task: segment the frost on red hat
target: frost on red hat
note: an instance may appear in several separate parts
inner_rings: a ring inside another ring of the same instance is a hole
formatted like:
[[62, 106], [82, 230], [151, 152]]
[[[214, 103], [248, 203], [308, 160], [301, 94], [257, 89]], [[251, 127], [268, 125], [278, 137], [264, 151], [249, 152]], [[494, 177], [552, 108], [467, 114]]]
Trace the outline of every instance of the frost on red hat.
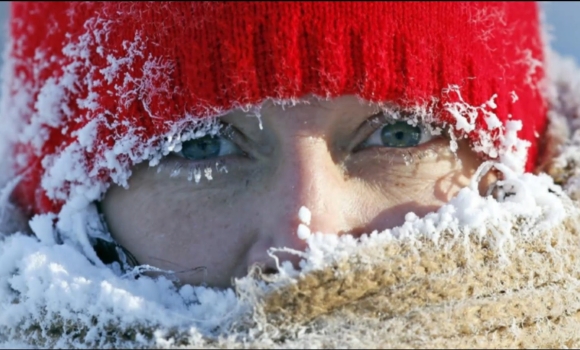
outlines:
[[154, 163], [206, 117], [216, 117], [234, 108], [258, 105], [266, 99], [294, 101], [310, 93], [327, 99], [351, 93], [372, 102], [389, 102], [404, 108], [425, 107], [441, 125], [452, 126], [454, 138], [469, 137], [474, 150], [488, 158], [519, 156], [521, 171], [533, 169], [538, 153], [538, 138], [547, 126], [546, 107], [540, 86], [543, 79], [543, 55], [537, 4], [533, 3], [469, 2], [137, 2], [14, 2], [11, 6], [11, 42], [5, 77], [2, 123], [11, 128], [11, 140], [16, 155], [14, 169], [24, 177], [17, 189], [18, 200], [33, 213], [58, 212], [66, 202], [99, 200], [111, 181], [125, 185], [132, 165], [147, 160]]

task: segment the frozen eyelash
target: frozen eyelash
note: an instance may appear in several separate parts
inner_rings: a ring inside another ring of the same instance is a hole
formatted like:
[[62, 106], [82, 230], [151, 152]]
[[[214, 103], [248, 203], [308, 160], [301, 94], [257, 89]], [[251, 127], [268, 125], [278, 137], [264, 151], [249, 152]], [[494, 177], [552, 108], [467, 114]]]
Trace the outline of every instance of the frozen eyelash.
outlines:
[[227, 165], [225, 160], [211, 160], [209, 161], [204, 161], [196, 162], [196, 164], [189, 164], [185, 165], [182, 163], [174, 163], [170, 165], [166, 165], [162, 163], [157, 166], [157, 174], [167, 169], [164, 167], [169, 167], [170, 178], [178, 177], [183, 171], [187, 176], [187, 180], [191, 182], [193, 181], [197, 184], [204, 178], [209, 181], [213, 180], [216, 174], [228, 173]]
[[[169, 172], [169, 176], [173, 178], [177, 177], [183, 173], [187, 174], [188, 181], [198, 183], [205, 177], [209, 181], [214, 179], [215, 174], [228, 173], [227, 167], [223, 158], [218, 160], [202, 160], [189, 164], [182, 162], [158, 162], [150, 163], [151, 166], [155, 166], [158, 174], [165, 171]], [[212, 127], [203, 130], [199, 129], [186, 130], [174, 137], [167, 140], [169, 142], [173, 142], [167, 153], [172, 153], [179, 152], [184, 142], [202, 137], [206, 135], [219, 136], [223, 136], [227, 137], [232, 131], [230, 125], [219, 123], [217, 119], [211, 121]]]
[[181, 165], [183, 164], [177, 164], [171, 172], [170, 177], [177, 177], [180, 173], [183, 166]]

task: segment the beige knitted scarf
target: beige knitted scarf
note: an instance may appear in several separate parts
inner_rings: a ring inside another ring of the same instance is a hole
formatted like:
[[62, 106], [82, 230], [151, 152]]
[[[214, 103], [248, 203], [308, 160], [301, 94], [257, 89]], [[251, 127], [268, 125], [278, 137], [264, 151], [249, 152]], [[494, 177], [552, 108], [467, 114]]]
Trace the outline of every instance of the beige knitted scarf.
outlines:
[[[156, 326], [144, 322], [118, 328], [113, 322], [99, 344], [106, 347], [132, 343], [137, 347], [288, 348], [461, 348], [580, 347], [580, 237], [576, 215], [570, 215], [566, 221], [550, 230], [532, 236], [518, 230], [527, 226], [525, 222], [515, 225], [511, 240], [498, 249], [497, 239], [444, 233], [437, 243], [425, 238], [393, 240], [382, 245], [358, 249], [355, 253], [337, 260], [326, 267], [304, 275], [288, 283], [272, 288], [264, 287], [264, 277], [258, 275], [236, 286], [238, 295], [253, 306], [230, 325], [227, 332], [215, 337], [194, 337], [186, 330], [172, 330], [154, 341]], [[84, 329], [73, 322], [55, 319], [48, 333], [46, 326], [21, 328], [21, 336], [42, 347], [55, 345], [57, 340], [72, 334], [76, 345], [83, 341], [90, 329]], [[145, 343], [136, 341], [137, 334], [149, 339]], [[86, 346], [95, 346], [95, 342], [87, 341]]]
[[[580, 239], [577, 220], [571, 219], [551, 231], [532, 238], [514, 234], [513, 248], [499, 256], [485, 241], [470, 240], [466, 242], [447, 237], [436, 246], [431, 241], [393, 242], [379, 251], [365, 252], [367, 256], [354, 256], [333, 266], [305, 277], [297, 283], [274, 293], [266, 299], [263, 307], [270, 323], [292, 334], [291, 330], [310, 329], [294, 339], [289, 337], [283, 342], [285, 347], [320, 346], [324, 347], [393, 348], [423, 347], [451, 348], [580, 347]], [[251, 346], [270, 345], [257, 342]], [[367, 264], [370, 255], [375, 262]]]

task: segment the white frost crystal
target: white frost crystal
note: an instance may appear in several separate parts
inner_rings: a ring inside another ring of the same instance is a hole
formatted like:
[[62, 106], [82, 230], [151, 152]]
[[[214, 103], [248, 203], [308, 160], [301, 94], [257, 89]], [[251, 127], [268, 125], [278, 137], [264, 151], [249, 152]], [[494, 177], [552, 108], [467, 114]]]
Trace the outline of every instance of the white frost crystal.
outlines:
[[298, 216], [299, 218], [302, 223], [306, 225], [310, 225], [311, 219], [311, 213], [309, 209], [307, 207], [303, 206], [299, 209]]
[[306, 240], [311, 235], [311, 231], [309, 227], [303, 224], [301, 224], [298, 226], [297, 233], [298, 237], [302, 240]]

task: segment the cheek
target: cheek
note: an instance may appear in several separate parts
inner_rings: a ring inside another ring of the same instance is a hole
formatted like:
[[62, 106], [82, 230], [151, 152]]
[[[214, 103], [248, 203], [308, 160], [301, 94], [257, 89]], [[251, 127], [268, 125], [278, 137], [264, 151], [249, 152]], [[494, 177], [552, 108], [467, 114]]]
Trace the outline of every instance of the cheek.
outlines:
[[428, 152], [421, 150], [413, 150], [416, 154], [405, 157], [410, 158], [415, 157], [412, 162], [404, 162], [401, 155], [394, 154], [392, 150], [378, 150], [372, 153], [363, 155], [350, 167], [350, 173], [362, 182], [372, 185], [384, 196], [400, 201], [407, 199], [412, 199], [420, 201], [431, 201], [446, 202], [461, 188], [468, 184], [480, 161], [474, 161], [470, 154], [466, 153], [453, 154], [448, 148], [445, 141], [440, 141], [428, 148]]
[[[103, 211], [112, 234], [116, 241], [130, 251], [141, 264], [148, 264], [164, 269], [175, 271], [192, 271], [178, 277], [186, 283], [199, 283], [204, 282], [216, 286], [229, 286], [231, 276], [241, 274], [237, 270], [238, 264], [251, 241], [251, 229], [242, 226], [246, 220], [242, 218], [245, 214], [236, 203], [241, 191], [229, 187], [202, 189], [204, 184], [197, 184], [181, 179], [172, 179], [168, 178], [150, 180], [142, 177], [137, 170], [130, 182], [130, 189], [115, 187], [111, 188], [102, 202]], [[205, 274], [193, 268], [206, 267], [210, 273]]]
[[367, 228], [373, 230], [382, 230], [404, 224], [406, 213], [412, 212], [421, 217], [435, 211], [454, 197], [458, 191], [468, 185], [478, 166], [481, 162], [467, 147], [456, 155], [449, 151], [446, 142], [431, 148], [430, 155], [408, 164], [403, 161], [395, 161], [391, 155], [377, 154], [363, 158], [350, 168], [350, 172], [363, 189], [357, 190], [365, 199], [364, 209], [368, 223]]

